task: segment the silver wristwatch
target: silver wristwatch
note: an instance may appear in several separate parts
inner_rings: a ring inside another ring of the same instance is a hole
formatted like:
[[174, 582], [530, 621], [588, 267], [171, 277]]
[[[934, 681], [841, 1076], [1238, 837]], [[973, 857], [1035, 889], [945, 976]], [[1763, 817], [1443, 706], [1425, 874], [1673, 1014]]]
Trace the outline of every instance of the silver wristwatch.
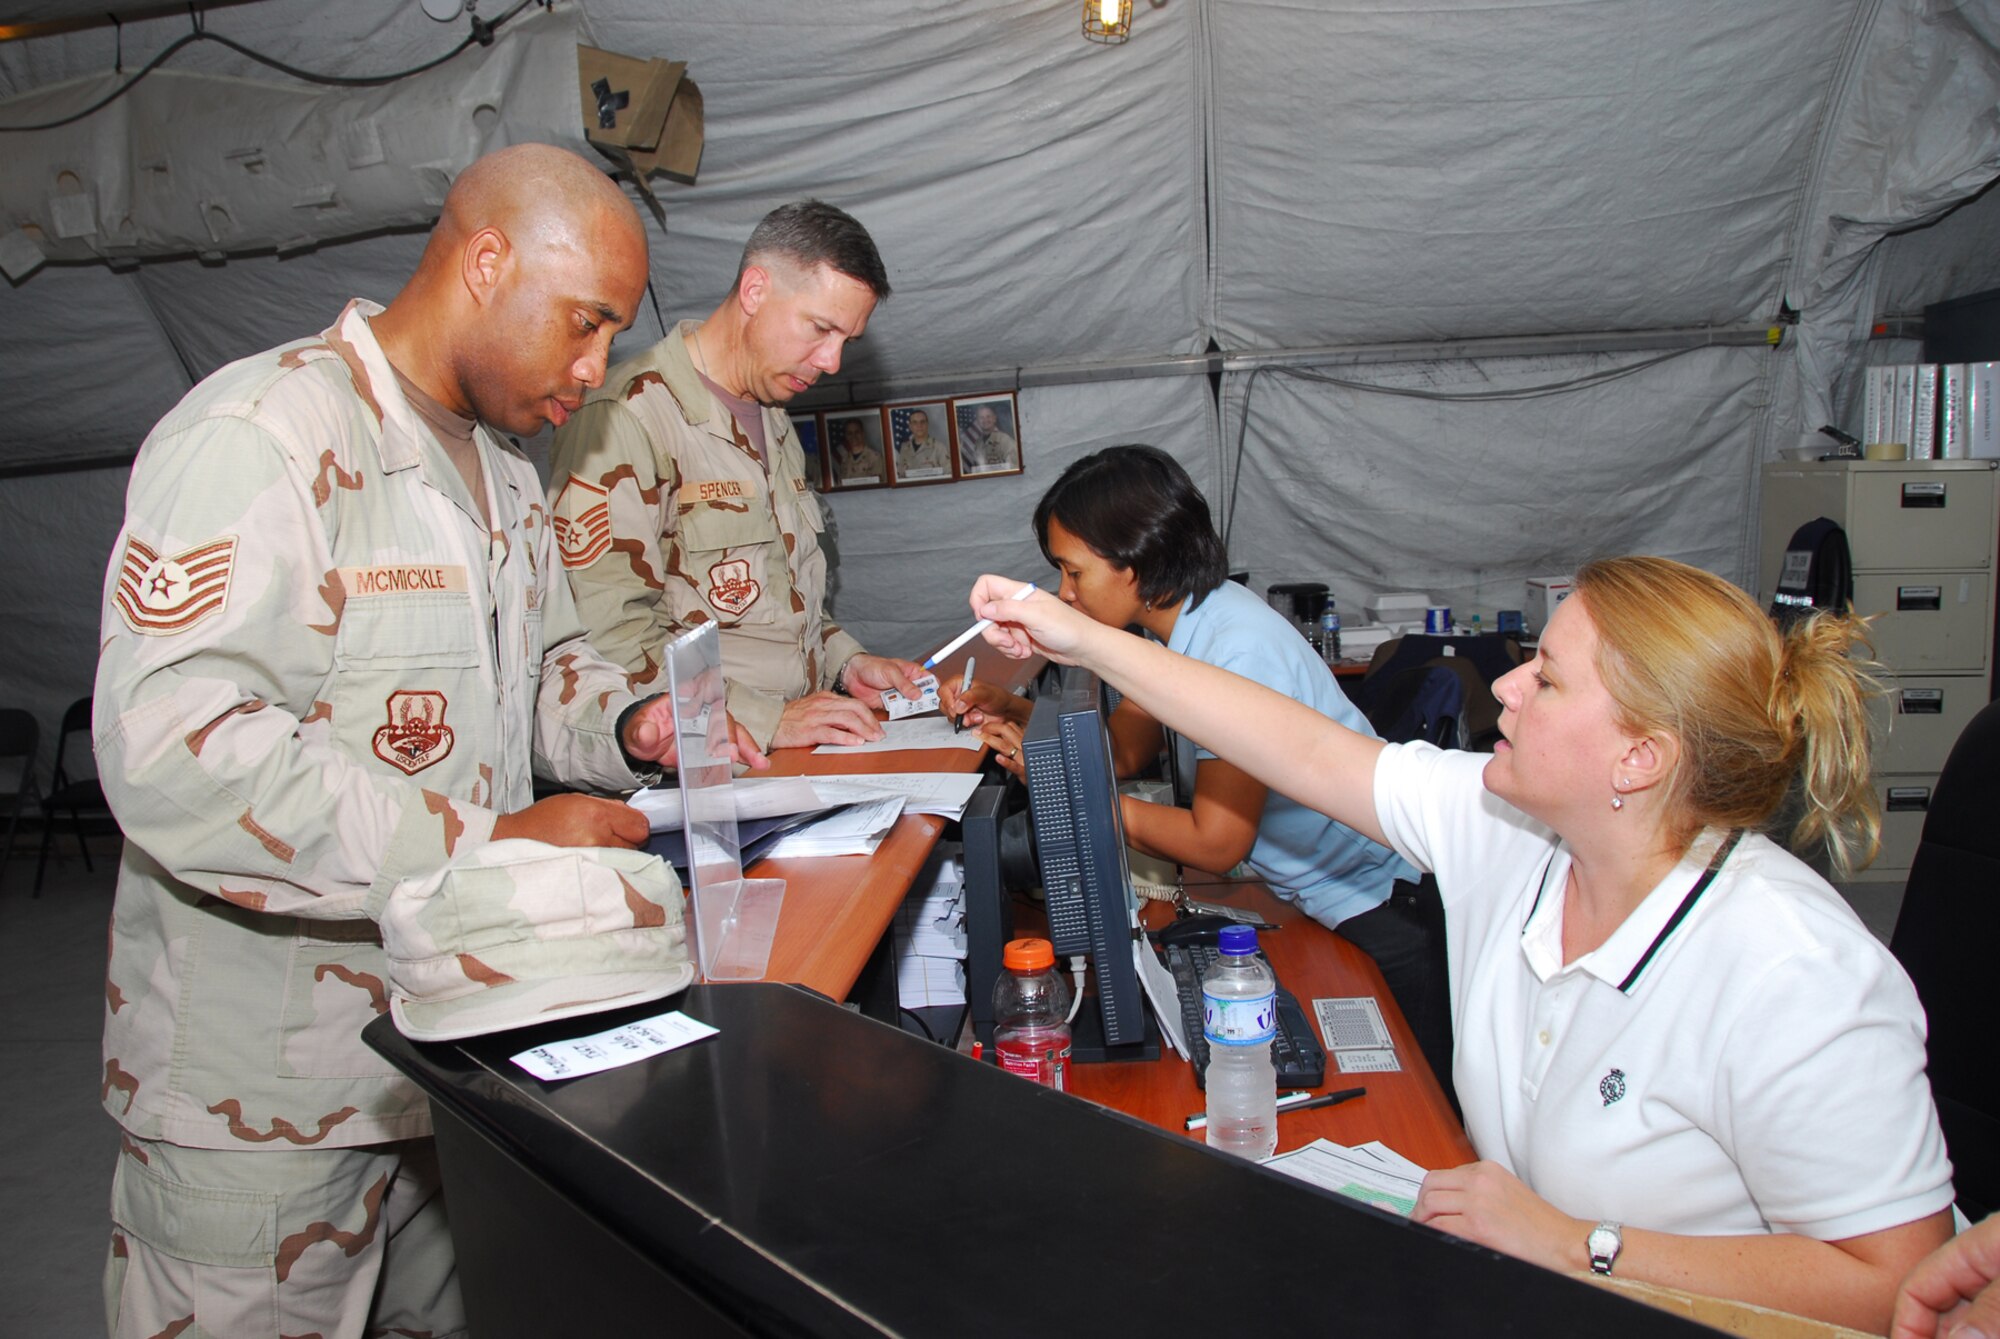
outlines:
[[1603, 1221], [1591, 1230], [1586, 1240], [1591, 1270], [1598, 1275], [1611, 1275], [1615, 1261], [1622, 1249], [1622, 1236], [1619, 1222]]

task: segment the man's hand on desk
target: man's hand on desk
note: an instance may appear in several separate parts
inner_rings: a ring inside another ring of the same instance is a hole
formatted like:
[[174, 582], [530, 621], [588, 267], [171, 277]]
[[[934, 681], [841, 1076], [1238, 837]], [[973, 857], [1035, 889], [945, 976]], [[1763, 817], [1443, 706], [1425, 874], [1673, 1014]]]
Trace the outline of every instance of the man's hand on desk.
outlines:
[[646, 816], [621, 800], [572, 793], [553, 796], [512, 814], [501, 815], [494, 824], [493, 839], [525, 838], [561, 846], [591, 846], [639, 848], [648, 840], [650, 824]]
[[905, 697], [914, 699], [922, 696], [922, 691], [915, 682], [915, 676], [924, 672], [921, 666], [910, 660], [859, 653], [849, 659], [841, 669], [841, 682], [847, 692], [869, 707], [882, 706], [881, 691], [892, 687]]
[[794, 700], [785, 705], [770, 745], [772, 749], [812, 746], [825, 743], [850, 745], [883, 739], [885, 732], [871, 708], [857, 699], [822, 690]]
[[[674, 710], [670, 697], [660, 695], [646, 702], [631, 715], [621, 741], [626, 752], [634, 757], [658, 763], [669, 771], [678, 767], [678, 745]], [[769, 761], [748, 731], [725, 712], [726, 738], [712, 748], [717, 755], [756, 769], [768, 769]]]
[[1412, 1219], [1546, 1268], [1581, 1271], [1590, 1265], [1583, 1246], [1592, 1225], [1564, 1214], [1496, 1162], [1482, 1161], [1430, 1172], [1424, 1179]]

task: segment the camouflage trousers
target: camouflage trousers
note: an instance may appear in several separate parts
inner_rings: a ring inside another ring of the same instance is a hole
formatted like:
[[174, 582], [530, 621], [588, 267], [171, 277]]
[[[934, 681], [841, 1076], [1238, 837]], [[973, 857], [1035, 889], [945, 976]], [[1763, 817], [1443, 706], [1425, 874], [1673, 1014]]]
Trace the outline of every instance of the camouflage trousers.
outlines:
[[111, 1339], [275, 1339], [304, 1336], [332, 1339], [463, 1335], [466, 1330], [434, 1144], [427, 1139], [364, 1147], [253, 1153], [196, 1149], [124, 1136], [112, 1193], [113, 1228], [103, 1287]]

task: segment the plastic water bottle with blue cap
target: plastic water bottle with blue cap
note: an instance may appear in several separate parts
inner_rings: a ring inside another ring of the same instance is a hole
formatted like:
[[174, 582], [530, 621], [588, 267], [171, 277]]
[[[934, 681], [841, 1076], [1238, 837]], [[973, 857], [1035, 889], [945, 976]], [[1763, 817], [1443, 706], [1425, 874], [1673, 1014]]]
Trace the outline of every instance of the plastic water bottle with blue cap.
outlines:
[[1341, 620], [1334, 597], [1330, 593], [1321, 615], [1319, 633], [1319, 649], [1323, 660], [1329, 665], [1335, 665], [1341, 658]]
[[1276, 1149], [1276, 1078], [1272, 1050], [1276, 1027], [1276, 981], [1271, 969], [1258, 953], [1257, 931], [1246, 925], [1230, 925], [1219, 931], [1219, 958], [1202, 980], [1204, 1033], [1210, 1051], [1205, 1080], [1207, 1103], [1206, 1140], [1209, 1146], [1256, 1160], [1270, 1157]]

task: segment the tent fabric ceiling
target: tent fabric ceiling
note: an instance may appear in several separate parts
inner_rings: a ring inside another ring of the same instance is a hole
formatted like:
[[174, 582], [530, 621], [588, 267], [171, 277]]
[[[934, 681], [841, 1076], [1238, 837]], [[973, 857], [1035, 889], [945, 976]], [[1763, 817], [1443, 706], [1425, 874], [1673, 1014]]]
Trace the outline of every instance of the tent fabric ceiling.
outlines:
[[[849, 354], [849, 383], [954, 377], [963, 393], [1005, 388], [1012, 371], [1227, 351], [1251, 356], [1324, 346], [1631, 332], [1637, 352], [1408, 360], [1326, 369], [1355, 382], [1465, 394], [1644, 363], [1650, 331], [1765, 326], [1788, 301], [1802, 319], [1780, 349], [1708, 348], [1584, 390], [1529, 400], [1411, 399], [1262, 374], [1236, 454], [1247, 372], [1175, 377], [1048, 386], [1026, 376], [1019, 406], [1029, 472], [1016, 478], [829, 497], [841, 566], [836, 612], [880, 649], [909, 650], [950, 631], [977, 570], [1044, 571], [1025, 527], [1031, 502], [1070, 458], [1110, 441], [1155, 440], [1186, 461], [1213, 500], [1234, 502], [1234, 560], [1258, 578], [1327, 576], [1347, 605], [1385, 587], [1425, 587], [1463, 606], [1514, 607], [1522, 576], [1561, 572], [1588, 554], [1629, 547], [1671, 553], [1748, 582], [1756, 464], [1837, 419], [1883, 292], [1903, 307], [2000, 282], [2000, 206], [1946, 213], [2000, 174], [2000, 7], [1926, 0], [1568, 0], [1412, 5], [1401, 0], [1171, 0], [1138, 8], [1132, 41], [1110, 48], [1081, 40], [1076, 0], [736, 0], [586, 0], [583, 31], [597, 46], [685, 61], [704, 93], [708, 142], [697, 186], [654, 180], [667, 227], [649, 224], [654, 297], [619, 352], [659, 338], [661, 322], [706, 314], [727, 286], [744, 236], [770, 206], [811, 193], [849, 207], [877, 236], [897, 291]], [[13, 409], [0, 429], [0, 464], [129, 450], [193, 375], [326, 324], [349, 296], [392, 297], [422, 244], [411, 231], [323, 245], [304, 254], [147, 263], [130, 272], [53, 265], [0, 293], [0, 371]], [[70, 620], [33, 649], [0, 647], [0, 696], [72, 694], [94, 658], [96, 594], [121, 477], [107, 471], [0, 483], [13, 548], [91, 550], [64, 566]], [[340, 75], [399, 69], [438, 54], [463, 35], [404, 0], [268, 0], [207, 11], [206, 24], [280, 60]], [[0, 45], [0, 98], [111, 68], [116, 37], [103, 28]], [[188, 30], [182, 16], [124, 24], [127, 70]], [[193, 45], [174, 69], [244, 77], [253, 68], [216, 45]]]
[[1439, 10], [1371, 5], [1339, 8], [1234, 0], [1215, 8], [1217, 323], [1225, 345], [1280, 346], [1325, 342], [1329, 329], [1359, 341], [1429, 340], [1474, 334], [1592, 331], [1764, 322], [1777, 310], [1802, 173], [1844, 39], [1835, 7], [1822, 3], [1611, 5], [1585, 0], [1540, 5], [1490, 4]]

